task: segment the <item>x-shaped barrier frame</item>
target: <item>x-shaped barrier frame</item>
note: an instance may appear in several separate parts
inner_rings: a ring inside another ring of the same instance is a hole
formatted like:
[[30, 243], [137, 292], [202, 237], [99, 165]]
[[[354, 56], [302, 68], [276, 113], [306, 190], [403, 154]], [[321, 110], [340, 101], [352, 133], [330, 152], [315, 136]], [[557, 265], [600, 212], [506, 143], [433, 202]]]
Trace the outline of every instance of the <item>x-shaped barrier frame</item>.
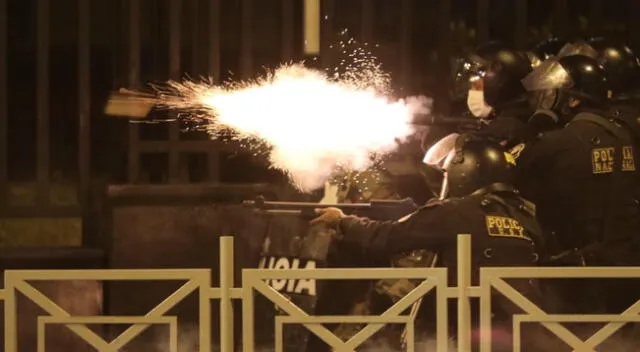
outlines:
[[[99, 352], [116, 352], [146, 329], [152, 324], [167, 323], [173, 326], [172, 318], [164, 315], [193, 291], [199, 290], [199, 323], [200, 352], [208, 351], [211, 345], [210, 336], [211, 317], [210, 310], [211, 271], [207, 269], [194, 269], [186, 270], [172, 269], [166, 270], [10, 270], [5, 272], [4, 288], [2, 292], [5, 309], [4, 319], [5, 327], [5, 352], [18, 352], [16, 291], [21, 293], [49, 314], [49, 317], [40, 317], [38, 335], [42, 339], [38, 343], [38, 351], [44, 351], [44, 324], [49, 323], [58, 323], [63, 324]], [[132, 281], [149, 281], [153, 280], [174, 281], [188, 281], [162, 302], [152, 309], [144, 317], [73, 317], [66, 311], [29, 283], [33, 281], [69, 281], [71, 280]], [[106, 341], [100, 336], [88, 328], [85, 324], [110, 324], [116, 321], [134, 324], [110, 342]]]
[[[577, 352], [596, 352], [595, 348], [622, 328], [626, 322], [640, 321], [640, 301], [635, 303], [621, 314], [616, 316], [604, 315], [579, 316], [575, 315], [550, 315], [504, 281], [504, 279], [523, 279], [536, 278], [540, 279], [563, 278], [580, 278], [584, 279], [599, 278], [640, 278], [640, 268], [630, 267], [594, 267], [584, 268], [580, 267], [508, 268], [502, 267], [498, 268], [481, 268], [480, 281], [480, 320], [482, 341], [480, 347], [480, 352], [491, 352], [491, 288], [495, 289], [524, 311], [526, 318], [514, 316], [514, 328], [517, 321], [525, 321], [539, 322]], [[589, 319], [599, 321], [610, 321], [586, 340], [581, 339], [558, 322], [589, 322]], [[514, 337], [514, 351], [518, 351], [520, 336], [520, 331]]]
[[[400, 270], [383, 268], [377, 269], [365, 268], [367, 269], [307, 269], [285, 270], [247, 269], [243, 270], [243, 292], [242, 296], [243, 310], [243, 352], [254, 352], [254, 290], [262, 294], [290, 316], [281, 319], [279, 323], [300, 323], [330, 346], [337, 352], [351, 352], [383, 327], [387, 323], [407, 322], [406, 317], [400, 314], [406, 310], [417, 300], [434, 288], [436, 289], [437, 311], [437, 352], [446, 352], [448, 339], [447, 326], [447, 274], [445, 268], [433, 268], [423, 269], [413, 268]], [[382, 314], [376, 318], [369, 316], [345, 317], [311, 316], [263, 281], [269, 279], [296, 279], [339, 280], [412, 279], [425, 280]], [[345, 342], [340, 339], [328, 329], [321, 324], [328, 320], [368, 322], [367, 326]], [[277, 320], [276, 329], [281, 332], [279, 325]], [[281, 344], [275, 348], [282, 348]]]

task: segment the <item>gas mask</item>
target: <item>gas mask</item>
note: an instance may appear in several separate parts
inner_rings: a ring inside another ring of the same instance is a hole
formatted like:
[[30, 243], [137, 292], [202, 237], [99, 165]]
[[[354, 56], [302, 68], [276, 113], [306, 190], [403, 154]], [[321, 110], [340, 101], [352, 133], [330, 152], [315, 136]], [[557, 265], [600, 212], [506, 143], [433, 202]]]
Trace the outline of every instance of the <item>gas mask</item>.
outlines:
[[475, 117], [480, 118], [485, 118], [489, 116], [494, 109], [490, 105], [486, 104], [484, 97], [484, 92], [480, 90], [472, 89], [468, 91], [467, 104], [470, 111]]
[[530, 103], [535, 112], [528, 121], [540, 132], [547, 131], [567, 122], [575, 113], [574, 109], [569, 104], [570, 99], [568, 95], [557, 89], [550, 89], [539, 91], [532, 94], [530, 99]]

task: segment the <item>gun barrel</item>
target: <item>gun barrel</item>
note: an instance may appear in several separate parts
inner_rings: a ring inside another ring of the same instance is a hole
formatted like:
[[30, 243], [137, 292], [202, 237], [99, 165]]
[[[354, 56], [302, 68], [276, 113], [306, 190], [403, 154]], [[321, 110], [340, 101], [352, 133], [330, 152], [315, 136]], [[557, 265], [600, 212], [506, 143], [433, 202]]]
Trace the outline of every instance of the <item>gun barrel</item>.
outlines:
[[352, 203], [330, 204], [323, 204], [307, 202], [292, 202], [270, 201], [262, 201], [244, 200], [243, 205], [247, 207], [253, 207], [267, 209], [304, 209], [309, 208], [309, 209], [333, 207], [337, 207], [343, 209], [362, 209], [371, 207], [371, 203]]
[[416, 206], [411, 199], [395, 200], [373, 200], [369, 203], [348, 203], [328, 204], [324, 204], [308, 202], [293, 202], [271, 201], [264, 201], [261, 197], [256, 200], [247, 200], [243, 201], [243, 206], [264, 209], [296, 210], [334, 207], [346, 210], [353, 210], [366, 209], [374, 207], [389, 207]]

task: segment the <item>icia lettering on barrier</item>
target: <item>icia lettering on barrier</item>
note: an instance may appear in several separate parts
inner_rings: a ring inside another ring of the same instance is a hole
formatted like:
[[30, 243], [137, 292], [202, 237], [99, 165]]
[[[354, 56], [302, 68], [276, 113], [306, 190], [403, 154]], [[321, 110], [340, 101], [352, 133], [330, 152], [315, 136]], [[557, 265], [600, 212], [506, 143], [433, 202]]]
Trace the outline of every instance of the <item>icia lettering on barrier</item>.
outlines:
[[[310, 279], [269, 279], [265, 281], [277, 291], [289, 294], [298, 294], [303, 295], [316, 296], [316, 280]], [[263, 269], [288, 270], [294, 269], [316, 269], [316, 262], [312, 260], [306, 260], [297, 258], [279, 257], [262, 257], [258, 268]]]

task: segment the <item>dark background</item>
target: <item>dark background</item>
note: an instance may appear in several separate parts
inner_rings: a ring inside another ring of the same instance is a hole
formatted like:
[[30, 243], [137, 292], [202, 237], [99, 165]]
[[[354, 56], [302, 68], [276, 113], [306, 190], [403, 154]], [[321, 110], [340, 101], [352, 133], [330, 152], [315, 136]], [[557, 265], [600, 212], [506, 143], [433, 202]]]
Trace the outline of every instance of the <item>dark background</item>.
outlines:
[[[302, 0], [224, 0], [214, 1], [192, 0], [93, 0], [80, 7], [83, 2], [74, 0], [3, 0], [5, 21], [0, 21], [0, 36], [5, 47], [0, 65], [5, 70], [0, 78], [0, 123], [6, 136], [0, 143], [1, 203], [11, 203], [12, 194], [5, 196], [8, 183], [40, 182], [40, 194], [55, 185], [63, 184], [83, 206], [87, 205], [91, 191], [96, 185], [145, 183], [160, 184], [281, 182], [279, 175], [265, 170], [264, 162], [252, 159], [236, 149], [207, 143], [176, 144], [180, 139], [205, 140], [201, 133], [180, 133], [168, 124], [129, 124], [126, 120], [103, 116], [102, 111], [109, 91], [121, 87], [139, 87], [151, 81], [162, 81], [188, 74], [193, 77], [212, 75], [218, 79], [251, 77], [285, 60], [301, 58]], [[631, 26], [638, 18], [638, 1], [464, 0], [415, 1], [407, 0], [344, 0], [323, 2], [323, 12], [333, 15], [323, 22], [323, 49], [327, 48], [343, 28], [358, 40], [378, 44], [375, 52], [394, 78], [394, 84], [399, 95], [420, 93], [435, 97], [439, 108], [446, 110], [446, 74], [450, 58], [489, 38], [507, 41], [526, 49], [550, 34], [570, 36], [601, 34], [620, 36], [634, 44], [638, 41]], [[16, 201], [45, 208], [51, 197], [33, 195], [30, 201]], [[330, 50], [325, 50], [320, 61], [329, 68], [337, 55]], [[172, 143], [145, 143], [139, 140], [168, 140]], [[39, 216], [53, 213], [50, 209], [32, 213]]]
[[[210, 268], [218, 272], [218, 235], [236, 234], [236, 274], [239, 279], [241, 267], [255, 267], [264, 231], [236, 205], [242, 200], [263, 193], [271, 197], [305, 199], [287, 186], [282, 176], [268, 168], [264, 160], [253, 158], [234, 147], [210, 141], [200, 132], [181, 132], [185, 128], [175, 123], [137, 124], [102, 114], [109, 92], [122, 87], [139, 88], [153, 81], [165, 81], [170, 78], [212, 76], [217, 80], [250, 78], [285, 61], [302, 58], [302, 0], [0, 0], [0, 269], [39, 268]], [[323, 0], [322, 54], [315, 63], [330, 68], [339, 58], [330, 48], [344, 28], [356, 39], [376, 46], [374, 52], [392, 74], [397, 95], [424, 94], [435, 98], [437, 110], [448, 111], [448, 82], [451, 60], [489, 38], [507, 41], [524, 50], [550, 35], [577, 37], [597, 34], [620, 37], [637, 48], [640, 43], [640, 1], [631, 0]], [[110, 284], [104, 293], [99, 285], [82, 286], [100, 299], [67, 299], [65, 307], [71, 314], [145, 314], [150, 306], [170, 293], [169, 289], [143, 284], [130, 288]], [[71, 284], [50, 287], [56, 302], [76, 295]], [[193, 297], [180, 309], [188, 324], [198, 320]], [[25, 321], [23, 341], [33, 344], [33, 325]], [[37, 309], [20, 306], [25, 318], [41, 314]], [[60, 351], [74, 350], [60, 340]]]

